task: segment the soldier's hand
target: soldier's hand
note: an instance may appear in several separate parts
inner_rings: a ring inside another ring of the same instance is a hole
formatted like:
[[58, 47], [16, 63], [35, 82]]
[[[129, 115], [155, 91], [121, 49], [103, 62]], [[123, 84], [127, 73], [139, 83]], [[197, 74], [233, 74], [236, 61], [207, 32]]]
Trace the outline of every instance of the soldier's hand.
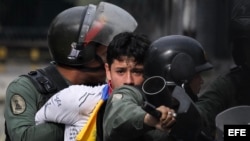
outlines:
[[145, 118], [144, 119], [145, 124], [149, 125], [150, 126], [155, 127], [157, 129], [164, 131], [170, 131], [170, 130], [176, 121], [175, 116], [176, 118], [176, 114], [174, 110], [168, 107], [164, 106], [161, 106], [155, 109], [161, 112], [161, 116], [160, 119], [158, 119], [149, 114], [146, 114]]

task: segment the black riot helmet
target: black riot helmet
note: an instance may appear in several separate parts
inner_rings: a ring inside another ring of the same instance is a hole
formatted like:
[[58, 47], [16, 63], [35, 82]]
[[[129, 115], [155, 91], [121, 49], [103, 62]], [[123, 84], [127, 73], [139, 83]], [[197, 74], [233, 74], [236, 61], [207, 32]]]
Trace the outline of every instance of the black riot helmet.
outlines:
[[245, 65], [249, 67], [250, 67], [250, 56], [249, 58], [250, 50], [250, 1], [246, 0], [235, 0], [236, 5], [233, 2], [232, 6], [229, 30], [230, 35], [230, 39], [232, 47], [232, 56], [234, 60], [235, 64], [240, 66]]
[[102, 45], [105, 47], [107, 47], [112, 38], [119, 33], [126, 31], [133, 32], [137, 26], [137, 23], [133, 17], [127, 12], [121, 8], [112, 4], [105, 2], [100, 2], [98, 6], [90, 4], [86, 6], [78, 6], [67, 9], [58, 14], [52, 22], [49, 29], [48, 36], [48, 40], [49, 50], [52, 57], [54, 61], [58, 64], [74, 67], [81, 68], [87, 67], [86, 64], [94, 59], [103, 61], [96, 53], [96, 47]]
[[212, 68], [212, 66], [207, 60], [205, 52], [202, 46], [199, 42], [192, 38], [187, 36], [179, 35], [171, 35], [162, 37], [152, 43], [149, 49], [145, 62], [144, 67], [145, 73], [145, 77], [160, 76], [164, 78], [168, 81], [173, 82], [176, 84], [182, 84], [186, 82], [192, 78], [194, 74], [203, 71], [208, 70]]

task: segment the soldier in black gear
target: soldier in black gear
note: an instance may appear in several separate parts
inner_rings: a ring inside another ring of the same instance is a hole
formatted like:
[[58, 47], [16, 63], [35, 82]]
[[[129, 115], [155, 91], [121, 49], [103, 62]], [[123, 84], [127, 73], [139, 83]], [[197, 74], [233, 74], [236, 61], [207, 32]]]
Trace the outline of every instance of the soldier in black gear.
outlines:
[[[156, 46], [157, 50], [153, 48], [151, 52], [149, 52], [149, 57], [145, 63], [145, 77], [150, 76], [161, 76], [166, 77], [166, 80], [174, 85], [178, 85], [184, 88], [189, 96], [193, 101], [197, 101], [197, 95], [200, 90], [202, 83], [203, 85], [203, 80], [200, 75], [200, 73], [209, 70], [213, 68], [213, 67], [208, 61], [205, 51], [200, 43], [190, 37], [178, 35], [171, 36], [167, 36], [162, 38], [155, 42], [154, 46]], [[197, 81], [196, 85], [191, 83], [196, 83], [193, 81]]]
[[[196, 40], [190, 37], [181, 35], [172, 35], [163, 37], [155, 41], [149, 51], [144, 65], [146, 82], [149, 84], [143, 85], [143, 89], [149, 102], [154, 105], [159, 105], [168, 103], [167, 106], [173, 107], [177, 112], [176, 125], [174, 125], [170, 135], [176, 140], [200, 140], [204, 140], [208, 138], [203, 135], [203, 131], [200, 132], [202, 125], [202, 119], [200, 114], [197, 108], [194, 103], [198, 98], [197, 93], [199, 92], [201, 85], [203, 81], [199, 73], [205, 71], [212, 69], [214, 67], [208, 62], [205, 51], [200, 43]], [[153, 90], [153, 88], [158, 88], [159, 93], [155, 92], [158, 90]], [[170, 96], [166, 97], [166, 93], [169, 93]], [[192, 83], [195, 81], [202, 81], [197, 83]], [[150, 80], [153, 83], [149, 83]], [[171, 101], [168, 99], [172, 99]]]
[[250, 105], [250, 89], [249, 85], [250, 77], [250, 26], [250, 2], [246, 0], [236, 0], [237, 4], [233, 5], [231, 13], [230, 24], [230, 42], [232, 49], [232, 56], [235, 63], [235, 67], [234, 67], [224, 74], [222, 74], [217, 78], [208, 86], [206, 90], [201, 96], [196, 104], [206, 120], [206, 127], [214, 138], [216, 137], [216, 125], [215, 120], [217, 115], [223, 111], [229, 108], [242, 105]]

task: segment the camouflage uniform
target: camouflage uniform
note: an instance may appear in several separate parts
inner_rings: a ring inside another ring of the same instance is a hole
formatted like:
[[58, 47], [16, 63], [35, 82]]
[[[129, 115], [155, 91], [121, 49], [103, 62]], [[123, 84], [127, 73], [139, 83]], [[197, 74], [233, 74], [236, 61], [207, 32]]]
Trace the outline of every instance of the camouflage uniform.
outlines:
[[128, 86], [123, 86], [113, 91], [113, 93], [108, 100], [107, 103], [104, 115], [104, 119], [103, 123], [104, 129], [104, 141], [148, 141], [146, 140], [154, 141], [165, 140], [168, 138], [168, 134], [159, 130], [155, 130], [155, 128], [148, 126], [144, 124], [144, 118], [146, 113], [141, 107], [144, 101], [143, 97], [140, 91], [134, 87]]
[[7, 131], [11, 140], [12, 141], [19, 141], [23, 140], [28, 141], [63, 141], [64, 133], [64, 125], [53, 123], [46, 123], [36, 126], [35, 123], [35, 115], [41, 106], [45, 103], [44, 96], [40, 93], [39, 93], [34, 85], [27, 77], [22, 76], [11, 82], [7, 89], [6, 96], [5, 114], [4, 112], [7, 127]]

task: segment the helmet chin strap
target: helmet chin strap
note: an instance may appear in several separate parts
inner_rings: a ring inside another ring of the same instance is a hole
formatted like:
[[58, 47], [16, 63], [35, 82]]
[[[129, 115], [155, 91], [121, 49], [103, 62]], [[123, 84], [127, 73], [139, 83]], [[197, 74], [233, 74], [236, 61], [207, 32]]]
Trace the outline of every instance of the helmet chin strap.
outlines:
[[185, 82], [182, 86], [182, 88], [184, 88], [186, 92], [194, 102], [198, 101], [198, 97], [193, 91], [190, 86], [188, 82], [186, 84]]
[[79, 53], [82, 51], [76, 47], [78, 47], [76, 42], [73, 42], [71, 45], [71, 49], [72, 47], [70, 54], [68, 55], [68, 59], [72, 60], [76, 60], [79, 55]]

